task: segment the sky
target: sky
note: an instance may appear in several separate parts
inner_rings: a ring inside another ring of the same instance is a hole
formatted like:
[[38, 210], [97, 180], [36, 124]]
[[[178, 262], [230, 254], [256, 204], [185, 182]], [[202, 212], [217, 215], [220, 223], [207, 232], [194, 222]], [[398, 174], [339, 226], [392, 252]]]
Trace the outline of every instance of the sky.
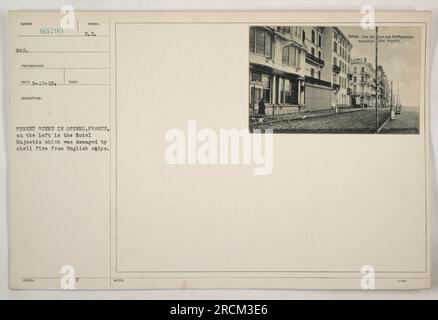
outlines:
[[[395, 96], [399, 92], [401, 103], [406, 106], [418, 106], [420, 95], [420, 79], [421, 73], [420, 69], [421, 59], [421, 27], [412, 26], [414, 27], [379, 27], [378, 64], [382, 66], [386, 73], [389, 81], [393, 80], [393, 92]], [[353, 46], [351, 57], [367, 58], [374, 66], [375, 62], [375, 45], [374, 43], [375, 29], [367, 30], [360, 27], [339, 27], [342, 31], [349, 39]], [[370, 38], [371, 42], [366, 42], [367, 36]], [[382, 35], [386, 39], [383, 43]], [[409, 37], [402, 39], [399, 36]]]

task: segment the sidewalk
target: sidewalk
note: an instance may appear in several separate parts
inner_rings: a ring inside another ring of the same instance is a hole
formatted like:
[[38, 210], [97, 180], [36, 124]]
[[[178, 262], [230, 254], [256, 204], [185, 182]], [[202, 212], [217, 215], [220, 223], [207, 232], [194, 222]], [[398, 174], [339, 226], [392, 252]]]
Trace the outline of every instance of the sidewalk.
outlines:
[[[313, 111], [315, 112], [305, 112], [285, 114], [271, 115], [265, 115], [263, 123], [266, 124], [286, 121], [301, 120], [304, 118], [312, 118], [343, 114], [344, 113], [363, 111], [363, 109], [359, 108], [351, 108], [347, 109], [338, 109], [337, 113], [332, 109]], [[259, 123], [253, 115], [250, 119], [250, 123]]]
[[250, 130], [262, 130], [271, 129], [276, 133], [365, 133], [367, 134], [376, 133], [376, 128], [380, 127], [389, 117], [389, 109], [384, 108], [378, 109], [377, 124], [376, 121], [376, 114], [375, 109], [347, 109], [337, 114], [331, 112], [319, 113], [313, 113], [305, 119], [299, 118], [289, 120], [282, 117], [282, 120], [277, 120], [265, 123], [250, 123]]
[[386, 125], [382, 128], [381, 133], [392, 134], [412, 134], [419, 133], [419, 108], [414, 108], [406, 107], [402, 109], [401, 114], [396, 114], [396, 118], [393, 120], [389, 120]]

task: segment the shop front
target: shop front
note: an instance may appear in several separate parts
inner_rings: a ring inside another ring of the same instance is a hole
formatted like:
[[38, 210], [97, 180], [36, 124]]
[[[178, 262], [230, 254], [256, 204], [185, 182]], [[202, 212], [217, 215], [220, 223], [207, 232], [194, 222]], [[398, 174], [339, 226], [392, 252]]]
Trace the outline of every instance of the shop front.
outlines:
[[253, 112], [257, 112], [259, 103], [262, 97], [266, 107], [266, 115], [273, 114], [297, 112], [299, 109], [299, 104], [303, 103], [304, 98], [302, 93], [304, 81], [299, 76], [271, 69], [261, 68], [254, 66], [250, 69], [250, 108]]

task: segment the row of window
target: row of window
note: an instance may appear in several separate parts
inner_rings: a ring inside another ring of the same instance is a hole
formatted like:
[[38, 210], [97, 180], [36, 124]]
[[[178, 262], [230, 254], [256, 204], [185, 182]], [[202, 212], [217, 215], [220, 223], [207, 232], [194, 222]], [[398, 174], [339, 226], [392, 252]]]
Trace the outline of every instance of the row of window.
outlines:
[[348, 45], [348, 42], [339, 34], [338, 33], [335, 29], [333, 32], [334, 36], [334, 39], [339, 41], [340, 45], [344, 46], [345, 47], [349, 46]]
[[333, 83], [335, 84], [339, 84], [341, 88], [346, 89], [348, 88], [348, 79], [344, 77], [340, 76], [335, 75], [337, 74], [333, 74]]
[[[369, 78], [369, 77], [365, 75], [361, 75], [363, 76], [360, 76], [360, 82], [367, 82]], [[358, 80], [358, 77], [357, 76], [353, 76], [353, 81], [355, 84]]]
[[[251, 28], [249, 37], [250, 49], [251, 52], [263, 55], [268, 58], [272, 58], [273, 54], [273, 37], [271, 33], [267, 30], [260, 28]], [[299, 50], [295, 47], [291, 46], [287, 46], [282, 49], [282, 64], [297, 67], [301, 64], [299, 62], [300, 54]]]
[[341, 70], [343, 73], [347, 73], [347, 71], [349, 71], [347, 67], [347, 64], [342, 61], [340, 61], [341, 66]]
[[353, 94], [360, 94], [369, 93], [373, 93], [375, 92], [370, 92], [370, 90], [365, 90], [366, 87], [362, 86], [360, 86], [361, 90], [358, 90], [358, 89], [357, 85], [353, 85], [353, 86], [352, 90]]
[[310, 76], [313, 78], [321, 79], [321, 71], [318, 70], [315, 74], [315, 69], [311, 68], [310, 71]]
[[[272, 58], [273, 54], [273, 35], [267, 30], [260, 28], [250, 28], [250, 51], [254, 53], [260, 54], [266, 56], [264, 57]], [[290, 66], [299, 67], [300, 65], [300, 53], [299, 49], [293, 46], [287, 46], [282, 49], [282, 64]], [[345, 73], [349, 72], [349, 66], [341, 60], [333, 57], [333, 64], [339, 66], [344, 74]], [[299, 30], [298, 27], [281, 27], [283, 32], [296, 32], [293, 30]], [[312, 29], [312, 43], [315, 39], [314, 38], [316, 34], [314, 29]], [[315, 48], [311, 46], [311, 52], [312, 56], [315, 56]], [[321, 59], [321, 51], [318, 51], [318, 58]], [[355, 66], [355, 72], [357, 71]]]
[[293, 35], [298, 38], [300, 38], [302, 34], [302, 27], [278, 27], [278, 31], [284, 34], [289, 35]]
[[349, 62], [350, 62], [351, 59], [350, 54], [344, 46], [339, 45], [339, 51], [338, 48], [338, 42], [335, 40], [333, 43], [333, 51], [338, 54], [344, 59]]
[[[250, 28], [250, 51], [253, 52], [264, 55], [268, 57], [272, 57], [273, 36], [269, 31], [258, 28]], [[315, 31], [316, 30], [312, 29], [312, 42], [315, 43]], [[311, 54], [315, 57], [315, 49], [313, 46], [311, 49]], [[334, 45], [334, 51], [337, 52], [337, 43], [335, 40]], [[288, 29], [290, 33], [291, 31], [292, 27], [280, 27], [284, 29]], [[321, 59], [321, 51], [318, 51], [318, 58]], [[319, 35], [319, 46], [321, 46], [321, 35]], [[348, 58], [346, 55], [345, 59], [349, 61], [350, 59], [348, 54]], [[297, 27], [293, 29], [299, 29]]]
[[350, 55], [347, 50], [343, 47], [341, 45], [340, 50], [340, 56], [345, 59], [345, 60], [350, 61]]
[[[360, 69], [360, 72], [366, 74], [374, 74], [374, 71], [370, 70], [369, 68], [365, 68], [363, 65]], [[358, 72], [358, 67], [356, 66], [353, 67], [353, 72], [356, 73]]]
[[[358, 68], [356, 66], [353, 68], [353, 72], [356, 73], [357, 73]], [[364, 68], [362, 65], [361, 70], [362, 73], [365, 72], [365, 66]]]
[[340, 78], [340, 84], [341, 88], [347, 89], [346, 88], [348, 87], [347, 82], [348, 82], [347, 78], [341, 77]]
[[[315, 56], [315, 48], [313, 47], [311, 47], [311, 55], [314, 56]], [[318, 58], [321, 59], [321, 51], [318, 51]]]
[[[311, 49], [310, 47], [310, 53], [313, 54], [311, 55], [315, 57], [315, 49], [313, 46]], [[322, 60], [321, 59], [321, 52], [322, 51], [318, 50], [318, 59]]]
[[[306, 34], [302, 27], [278, 27], [278, 31], [286, 35], [293, 35], [298, 38], [302, 37], [301, 38], [304, 43], [306, 39]], [[320, 46], [318, 47], [322, 48], [322, 35], [314, 29], [312, 29], [311, 33], [311, 37], [310, 41], [315, 45]]]
[[[306, 39], [306, 34], [302, 27], [278, 27], [278, 31], [284, 34], [289, 35], [294, 35], [295, 37], [300, 38], [301, 36], [301, 38], [304, 43], [307, 38]], [[313, 30], [312, 28], [310, 41], [314, 44], [320, 46], [318, 47], [322, 47], [322, 35], [319, 33], [314, 29]]]
[[345, 63], [341, 60], [337, 61], [339, 60], [334, 56], [333, 59], [333, 65], [336, 65], [340, 67], [342, 72], [345, 73], [349, 73], [350, 69], [350, 67]]
[[320, 46], [318, 47], [322, 47], [322, 38], [321, 34], [318, 33], [318, 41], [316, 40], [316, 36], [317, 34], [314, 28], [313, 30], [312, 28], [311, 33], [311, 42], [314, 44]]

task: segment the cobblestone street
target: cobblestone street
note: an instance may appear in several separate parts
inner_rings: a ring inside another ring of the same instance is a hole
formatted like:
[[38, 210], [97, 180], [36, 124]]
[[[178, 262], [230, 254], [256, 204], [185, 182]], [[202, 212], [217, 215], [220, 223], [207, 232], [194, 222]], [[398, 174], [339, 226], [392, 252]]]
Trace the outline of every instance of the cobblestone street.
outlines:
[[[347, 112], [316, 117], [310, 117], [273, 122], [265, 123], [251, 123], [251, 129], [273, 129], [275, 133], [376, 133], [376, 126], [375, 109], [370, 108], [353, 112]], [[389, 109], [378, 109], [378, 128], [387, 120], [390, 115]]]

